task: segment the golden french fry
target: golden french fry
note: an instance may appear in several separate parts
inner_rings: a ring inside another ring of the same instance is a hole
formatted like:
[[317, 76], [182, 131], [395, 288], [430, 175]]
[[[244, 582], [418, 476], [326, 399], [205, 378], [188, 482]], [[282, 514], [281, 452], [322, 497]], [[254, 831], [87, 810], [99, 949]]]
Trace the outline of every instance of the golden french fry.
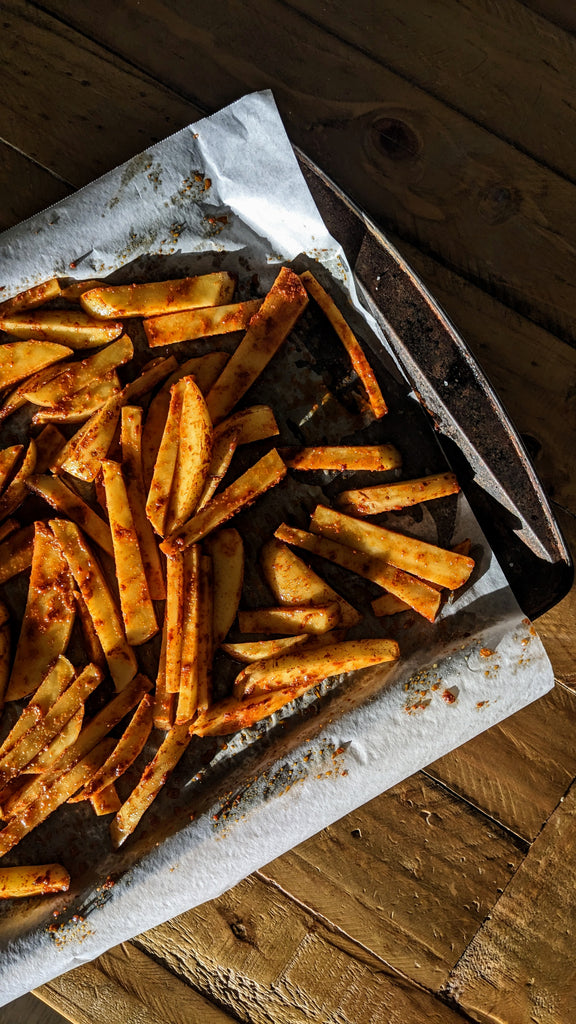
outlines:
[[97, 317], [132, 317], [137, 316], [152, 317], [205, 306], [216, 306], [228, 302], [234, 292], [235, 278], [227, 272], [216, 272], [199, 276], [167, 281], [121, 286], [101, 286], [92, 290], [83, 292], [80, 298], [82, 306], [87, 313]]
[[70, 878], [68, 871], [61, 864], [51, 863], [50, 864], [30, 865], [0, 868], [0, 899], [10, 899], [28, 897], [64, 891], [69, 890]]
[[21, 713], [14, 726], [0, 747], [0, 760], [21, 739], [23, 735], [45, 716], [75, 677], [75, 668], [64, 656], [59, 656], [50, 667], [40, 685], [26, 706]]
[[306, 291], [297, 275], [287, 268], [283, 267], [259, 309], [254, 315], [243, 339], [207, 396], [207, 404], [213, 425], [226, 417], [262, 372], [283, 343], [306, 306], [308, 301]]
[[39, 797], [32, 803], [27, 806], [25, 814], [12, 817], [0, 834], [0, 856], [4, 855], [12, 849], [34, 828], [46, 819], [80, 787], [87, 783], [106, 758], [114, 744], [113, 740], [104, 740], [71, 769], [62, 774], [47, 788], [41, 789]]
[[281, 654], [293, 647], [298, 646], [310, 640], [310, 634], [303, 633], [281, 638], [263, 641], [245, 642], [233, 644], [221, 644], [222, 649], [236, 660], [247, 664], [267, 659]]
[[105, 460], [102, 464], [102, 470], [114, 552], [115, 569], [120, 597], [120, 603], [126, 638], [129, 644], [137, 646], [146, 642], [159, 631], [143, 565], [138, 538], [129, 502], [121, 466], [117, 463]]
[[36, 463], [36, 447], [35, 442], [31, 440], [21, 465], [4, 492], [0, 497], [0, 521], [10, 516], [22, 503], [28, 494], [27, 481], [34, 471]]
[[153, 530], [145, 512], [146, 498], [143, 476], [141, 447], [142, 437], [142, 409], [136, 406], [124, 406], [121, 415], [121, 438], [122, 464], [130, 509], [132, 514], [151, 600], [163, 600], [166, 596], [166, 592], [160, 556]]
[[167, 635], [166, 642], [166, 677], [165, 682], [166, 690], [171, 693], [178, 693], [180, 686], [184, 605], [184, 572], [183, 557], [181, 552], [169, 557], [167, 561], [167, 583], [166, 622]]
[[[187, 748], [191, 738], [188, 732], [188, 722], [181, 725], [176, 725], [169, 731], [154, 757], [145, 769], [139, 782], [112, 822], [110, 828], [111, 839], [114, 848], [118, 849], [135, 829], [146, 811], [151, 805]], [[0, 833], [0, 851], [1, 847], [3, 833]]]
[[86, 654], [89, 661], [105, 671], [107, 667], [106, 658], [92, 620], [85, 602], [80, 592], [75, 589], [74, 598], [78, 619], [81, 628]]
[[[8, 387], [62, 360], [72, 354], [72, 349], [59, 344], [37, 341], [22, 341], [5, 343], [0, 345], [0, 378], [3, 387]], [[0, 328], [5, 329], [0, 321]]]
[[152, 479], [155, 464], [170, 405], [170, 387], [186, 376], [192, 375], [202, 394], [206, 395], [221, 372], [229, 357], [226, 352], [213, 352], [199, 357], [195, 357], [182, 364], [165, 382], [155, 397], [151, 400], [143, 429], [142, 444], [142, 459], [145, 484], [149, 490]]
[[250, 611], [239, 611], [238, 616], [240, 630], [244, 633], [309, 633], [313, 634], [324, 633], [340, 625], [340, 611], [337, 602], [326, 606], [307, 606], [267, 608]]
[[146, 694], [142, 699], [118, 742], [103, 765], [95, 774], [88, 785], [83, 789], [80, 795], [82, 799], [88, 799], [106, 790], [111, 786], [126, 772], [142, 751], [153, 726], [153, 699], [150, 694]]
[[75, 281], [63, 288], [61, 292], [61, 298], [71, 301], [77, 301], [84, 292], [100, 286], [102, 281], [90, 279]]
[[198, 710], [201, 712], [207, 709], [211, 701], [212, 689], [212, 669], [214, 649], [213, 636], [213, 571], [211, 557], [202, 555], [200, 563], [199, 626], [198, 637]]
[[212, 456], [209, 467], [205, 486], [194, 512], [199, 513], [210, 501], [227, 472], [238, 444], [239, 430], [232, 430], [214, 437], [212, 452]]
[[150, 347], [154, 347], [242, 330], [248, 326], [252, 317], [260, 307], [262, 300], [257, 299], [232, 304], [212, 306], [178, 313], [173, 313], [144, 320], [143, 325]]
[[306, 270], [300, 277], [308, 293], [313, 297], [329, 320], [346, 350], [350, 359], [351, 364], [365, 388], [370, 406], [375, 416], [379, 418], [386, 414], [388, 410], [373, 371], [366, 357], [362, 348], [345, 319], [333, 300], [310, 272]]
[[347, 471], [370, 471], [379, 472], [401, 467], [401, 456], [397, 449], [391, 444], [364, 446], [329, 446], [280, 448], [279, 452], [289, 468], [301, 471], [308, 470]]
[[360, 613], [334, 590], [283, 543], [275, 537], [266, 543], [261, 552], [260, 560], [264, 577], [274, 596], [281, 605], [295, 605], [303, 603], [316, 606], [337, 603], [340, 610], [340, 624], [344, 627], [349, 628], [357, 624], [361, 619]]
[[[76, 742], [63, 753], [50, 772], [28, 781], [22, 789], [11, 795], [7, 800], [0, 798], [0, 804], [3, 816], [22, 815], [30, 805], [39, 799], [53, 784], [62, 775], [84, 758], [138, 703], [144, 694], [150, 690], [151, 684], [145, 676], [138, 675], [84, 726]], [[115, 745], [116, 741], [112, 740], [103, 762]]]
[[199, 653], [199, 646], [201, 619], [200, 605], [201, 597], [201, 553], [198, 545], [192, 545], [182, 553], [183, 579], [183, 597], [181, 662], [178, 701], [175, 720], [177, 724], [191, 721], [198, 709], [200, 668]]
[[0, 584], [4, 584], [7, 580], [29, 568], [32, 563], [34, 527], [30, 525], [10, 534], [9, 538], [0, 543]]
[[90, 798], [91, 805], [96, 815], [101, 816], [116, 812], [121, 808], [122, 804], [117, 792], [114, 784], [112, 783], [107, 788], [100, 791]]
[[169, 505], [177, 459], [181, 416], [184, 397], [184, 386], [181, 381], [172, 386], [169, 411], [161, 441], [156, 461], [152, 480], [146, 504], [146, 514], [158, 536], [165, 537]]
[[31, 287], [0, 303], [0, 316], [4, 316], [10, 314], [23, 310], [35, 308], [61, 295], [61, 290], [60, 285], [57, 279], [51, 279]]
[[71, 577], [59, 547], [50, 531], [44, 523], [37, 521], [35, 525], [32, 565], [27, 601], [6, 697], [7, 701], [21, 699], [37, 689], [53, 661], [65, 652], [73, 626], [75, 610]]
[[162, 635], [162, 640], [155, 688], [154, 707], [154, 727], [167, 732], [174, 725], [177, 694], [170, 692], [166, 689], [166, 656], [167, 634], [167, 619], [165, 614]]
[[12, 476], [24, 450], [23, 444], [19, 444], [0, 450], [0, 493], [5, 489], [9, 481]]
[[172, 374], [178, 366], [177, 361], [172, 357], [151, 360], [143, 367], [141, 374], [128, 384], [124, 390], [124, 404], [137, 404], [141, 398]]
[[88, 665], [67, 688], [44, 717], [40, 720], [14, 744], [2, 758], [0, 762], [0, 786], [4, 785], [34, 759], [57, 735], [102, 680], [103, 674], [95, 665]]
[[32, 418], [32, 424], [39, 425], [55, 422], [70, 424], [83, 423], [98, 411], [110, 399], [121, 392], [121, 387], [117, 374], [113, 372], [101, 380], [78, 392], [74, 396], [60, 401], [57, 405], [39, 408]]
[[470, 558], [361, 520], [357, 520], [344, 514], [319, 505], [311, 518], [311, 531], [322, 535], [381, 559], [420, 578], [454, 590], [465, 583], [474, 568], [474, 561]]
[[268, 693], [256, 694], [252, 697], [245, 699], [234, 696], [229, 697], [214, 704], [190, 725], [190, 735], [196, 735], [200, 737], [209, 736], [229, 735], [241, 730], [249, 728], [258, 722], [270, 716], [317, 684], [317, 679], [310, 682], [303, 682], [300, 687], [286, 688]]
[[274, 448], [242, 475], [224, 491], [212, 499], [208, 505], [162, 544], [161, 549], [168, 555], [181, 550], [204, 537], [236, 514], [239, 510], [248, 506], [259, 496], [278, 483], [286, 474], [286, 468]]
[[194, 512], [203, 493], [209, 472], [212, 452], [212, 426], [204, 398], [193, 377], [185, 377], [174, 387], [182, 389], [182, 409], [180, 417], [177, 453], [168, 505], [166, 524], [166, 532], [171, 533], [185, 523]]
[[460, 490], [456, 477], [453, 473], [443, 473], [406, 481], [345, 491], [338, 496], [337, 503], [346, 511], [360, 515], [376, 515], [386, 511], [404, 508], [424, 501], [436, 499], [456, 493]]
[[246, 698], [258, 693], [265, 693], [279, 689], [296, 687], [303, 683], [309, 688], [330, 677], [395, 660], [399, 657], [399, 649], [396, 641], [385, 639], [363, 639], [343, 642], [320, 648], [297, 650], [263, 662], [249, 665], [239, 673], [234, 684], [234, 696]]
[[42, 750], [21, 770], [22, 774], [39, 774], [50, 770], [64, 752], [76, 742], [82, 727], [85, 709], [83, 703], [52, 740], [48, 742], [46, 748]]
[[281, 524], [274, 534], [278, 539], [309, 551], [377, 584], [407, 603], [430, 621], [434, 620], [440, 605], [440, 594], [433, 585], [392, 566], [382, 558], [377, 558], [339, 543], [335, 540], [303, 531]]
[[206, 548], [212, 559], [213, 577], [213, 600], [214, 604], [213, 625], [213, 637], [214, 649], [219, 646], [227, 635], [236, 617], [241, 597], [244, 574], [244, 546], [240, 534], [233, 528], [215, 531], [206, 540]]
[[66, 443], [66, 439], [58, 427], [48, 423], [35, 439], [37, 454], [35, 470], [35, 474], [44, 474], [54, 461], [58, 454]]
[[95, 513], [78, 495], [68, 488], [61, 478], [47, 475], [32, 475], [27, 481], [28, 489], [43, 498], [53, 508], [60, 512], [81, 527], [89, 537], [111, 556], [113, 556], [112, 536], [108, 524]]
[[119, 366], [129, 361], [135, 352], [131, 339], [126, 335], [122, 335], [119, 339], [107, 345], [97, 353], [80, 361], [62, 364], [51, 380], [43, 384], [31, 384], [23, 393], [26, 399], [36, 405], [43, 406], [54, 406], [88, 388], [104, 378]]
[[385, 593], [370, 603], [375, 617], [389, 616], [411, 610], [411, 606], [407, 603], [392, 593]]
[[90, 482], [94, 481], [100, 470], [102, 461], [106, 458], [115, 434], [122, 406], [125, 402], [125, 390], [118, 394], [114, 394], [72, 437], [57, 456], [51, 468], [57, 473], [66, 472], [72, 476]]
[[[109, 320], [105, 323], [76, 310], [44, 310], [36, 312], [0, 315], [0, 329], [13, 336], [24, 339], [31, 339], [45, 343], [61, 343], [73, 349], [98, 347], [116, 338], [122, 333], [123, 325], [120, 321], [116, 322]], [[33, 372], [41, 367], [37, 366], [28, 372]], [[70, 354], [69, 348], [64, 354]]]
[[272, 409], [266, 405], [255, 405], [239, 411], [233, 414], [219, 423], [214, 432], [215, 441], [221, 435], [233, 431], [238, 431], [238, 444], [242, 445], [275, 436], [280, 432]]
[[103, 649], [109, 669], [117, 690], [123, 689], [134, 676], [137, 670], [136, 658], [126, 639], [119, 611], [100, 567], [76, 524], [62, 520], [51, 520], [49, 524], [60, 546], [88, 609]]

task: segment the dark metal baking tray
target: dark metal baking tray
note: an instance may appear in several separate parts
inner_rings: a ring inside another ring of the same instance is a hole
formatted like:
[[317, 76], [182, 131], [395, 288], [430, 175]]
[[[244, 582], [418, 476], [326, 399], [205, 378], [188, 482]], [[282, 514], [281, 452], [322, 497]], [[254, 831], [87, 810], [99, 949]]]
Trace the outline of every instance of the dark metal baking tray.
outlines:
[[303, 153], [295, 148], [300, 167], [329, 231], [342, 246], [356, 276], [361, 297], [377, 321], [401, 367], [434, 426], [438, 438], [491, 545], [522, 610], [533, 619], [557, 604], [571, 587], [574, 573], [571, 556], [531, 460], [497, 395], [450, 320], [381, 230]]

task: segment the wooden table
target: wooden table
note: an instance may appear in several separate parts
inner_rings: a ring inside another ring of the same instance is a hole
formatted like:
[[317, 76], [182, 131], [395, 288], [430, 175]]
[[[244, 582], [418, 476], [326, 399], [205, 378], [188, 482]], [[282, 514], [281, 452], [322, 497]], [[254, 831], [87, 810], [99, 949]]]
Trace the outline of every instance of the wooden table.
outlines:
[[[195, 0], [101, 0], [97, 5], [68, 0], [5, 0], [2, 13], [1, 228], [7, 227], [63, 196], [169, 133], [250, 90], [272, 87], [292, 140], [329, 173], [384, 228], [447, 310], [496, 386], [527, 444], [569, 541], [576, 542], [576, 131], [576, 14], [563, 0], [379, 0], [330, 0]], [[552, 693], [262, 869], [220, 898], [142, 936], [38, 990], [35, 995], [75, 1022], [337, 1022], [478, 1022], [564, 1024], [576, 1019], [574, 943], [576, 863], [576, 669], [572, 650], [576, 627], [575, 591], [537, 623], [554, 665], [558, 685]]]

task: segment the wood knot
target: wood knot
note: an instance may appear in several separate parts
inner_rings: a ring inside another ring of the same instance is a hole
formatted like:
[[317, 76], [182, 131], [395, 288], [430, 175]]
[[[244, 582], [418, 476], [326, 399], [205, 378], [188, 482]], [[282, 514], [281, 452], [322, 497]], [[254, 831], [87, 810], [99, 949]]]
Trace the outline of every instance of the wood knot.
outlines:
[[480, 191], [478, 209], [481, 216], [486, 222], [492, 225], [497, 225], [505, 222], [517, 213], [520, 208], [522, 196], [519, 190], [502, 184], [493, 184]]
[[412, 160], [418, 156], [421, 148], [419, 139], [414, 130], [405, 122], [399, 119], [390, 117], [384, 117], [376, 119], [371, 128], [371, 133], [373, 141], [378, 151], [390, 159], [396, 161]]
[[244, 924], [240, 921], [233, 921], [230, 926], [233, 933], [235, 937], [244, 942], [248, 941], [248, 933], [246, 928]]

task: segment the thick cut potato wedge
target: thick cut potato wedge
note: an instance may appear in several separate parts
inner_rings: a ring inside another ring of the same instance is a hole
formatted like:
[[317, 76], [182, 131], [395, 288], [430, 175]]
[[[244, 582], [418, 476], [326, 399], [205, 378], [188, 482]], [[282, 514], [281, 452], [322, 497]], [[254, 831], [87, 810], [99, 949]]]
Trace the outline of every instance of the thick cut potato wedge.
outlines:
[[[169, 731], [154, 757], [145, 769], [139, 782], [112, 822], [110, 828], [111, 840], [115, 849], [119, 848], [138, 825], [143, 815], [150, 806], [168, 779], [171, 773], [184, 753], [190, 741], [188, 722], [174, 727]], [[2, 833], [0, 833], [0, 848], [1, 850]]]
[[241, 598], [244, 575], [244, 546], [240, 534], [233, 528], [216, 531], [206, 539], [205, 546], [212, 560], [213, 580], [213, 600], [214, 604], [213, 623], [213, 635], [214, 649], [219, 646], [227, 635], [235, 619]]
[[31, 440], [21, 465], [4, 492], [0, 497], [0, 521], [12, 515], [28, 495], [27, 482], [30, 476], [34, 473], [36, 464], [36, 447], [35, 442]]
[[306, 606], [270, 608], [239, 612], [238, 617], [240, 630], [244, 633], [287, 633], [298, 634], [303, 633], [318, 634], [327, 632], [337, 627], [340, 623], [340, 611], [337, 602], [326, 606]]
[[221, 644], [222, 649], [234, 659], [247, 664], [264, 660], [281, 654], [292, 648], [310, 641], [310, 635], [305, 633], [276, 639], [262, 641], [244, 642], [233, 644]]
[[134, 714], [118, 742], [107, 759], [88, 784], [79, 795], [81, 799], [88, 799], [100, 793], [112, 785], [126, 772], [142, 751], [153, 726], [153, 697], [147, 693], [140, 702]]
[[411, 610], [411, 606], [395, 595], [391, 593], [385, 593], [370, 603], [374, 616], [379, 617], [390, 616]]
[[103, 649], [97, 634], [91, 617], [85, 602], [80, 592], [75, 589], [74, 597], [78, 618], [82, 633], [87, 657], [91, 663], [95, 664], [104, 671], [106, 671], [107, 665]]
[[201, 573], [201, 553], [199, 545], [192, 545], [182, 554], [183, 572], [183, 613], [180, 680], [175, 722], [179, 724], [191, 721], [196, 713], [198, 706], [199, 680], [200, 668], [199, 659], [200, 611], [201, 589], [200, 577]]
[[282, 605], [294, 606], [298, 604], [321, 605], [338, 604], [340, 611], [340, 624], [347, 629], [355, 625], [362, 619], [360, 613], [335, 591], [283, 543], [275, 537], [266, 543], [262, 549], [260, 559], [263, 575], [275, 598]]
[[0, 493], [4, 491], [8, 483], [15, 471], [25, 447], [21, 444], [17, 444], [4, 449], [0, 451]]
[[156, 317], [144, 320], [143, 325], [150, 347], [154, 347], [211, 336], [229, 333], [247, 328], [252, 317], [261, 306], [263, 300], [257, 299], [238, 303], [214, 306]]
[[154, 727], [163, 731], [168, 731], [174, 725], [176, 708], [177, 694], [170, 692], [166, 689], [166, 657], [167, 635], [167, 619], [165, 614], [162, 635], [162, 641], [155, 687], [154, 704]]
[[35, 474], [43, 474], [51, 465], [66, 443], [66, 439], [62, 432], [54, 425], [48, 424], [35, 439], [37, 454], [35, 470]]
[[65, 652], [73, 626], [75, 613], [72, 582], [67, 564], [51, 532], [44, 523], [36, 522], [35, 527], [32, 566], [27, 601], [11, 675], [6, 696], [8, 700], [17, 700], [33, 692], [38, 688], [50, 666], [58, 656]]
[[106, 460], [101, 465], [114, 552], [115, 569], [120, 597], [121, 610], [128, 644], [138, 646], [148, 641], [159, 631], [145, 573], [138, 540], [121, 466], [117, 463]]
[[[53, 784], [62, 775], [84, 758], [139, 702], [144, 694], [152, 688], [150, 682], [144, 675], [138, 675], [84, 726], [76, 742], [63, 753], [50, 772], [31, 780], [19, 791], [5, 800], [0, 794], [0, 805], [3, 817], [23, 814], [28, 806], [39, 799]], [[116, 743], [112, 740], [105, 758], [102, 759], [102, 764]]]
[[273, 449], [220, 494], [213, 498], [208, 505], [162, 544], [161, 548], [167, 556], [181, 550], [201, 539], [235, 515], [239, 510], [248, 506], [259, 496], [282, 480], [286, 473], [286, 468], [275, 449]]
[[345, 545], [379, 558], [420, 578], [450, 589], [456, 589], [467, 581], [474, 567], [474, 561], [470, 558], [361, 520], [356, 519], [319, 505], [311, 518], [311, 530]]
[[0, 760], [21, 738], [29, 730], [46, 715], [72, 681], [76, 673], [74, 667], [69, 660], [60, 655], [49, 669], [37, 690], [21, 713], [14, 726], [0, 747]]
[[173, 487], [178, 451], [182, 410], [184, 398], [184, 385], [181, 381], [172, 386], [169, 409], [155, 465], [154, 472], [146, 504], [146, 513], [156, 533], [163, 538], [166, 534], [170, 498]]
[[30, 865], [0, 868], [0, 899], [9, 899], [29, 897], [65, 891], [69, 890], [70, 876], [68, 872], [62, 865], [55, 863], [50, 864]]
[[331, 297], [319, 283], [310, 271], [305, 271], [300, 277], [307, 291], [317, 303], [330, 321], [348, 354], [351, 363], [365, 389], [370, 407], [377, 418], [381, 418], [388, 410], [375, 376], [362, 348], [342, 314]]
[[331, 539], [303, 531], [281, 524], [274, 535], [279, 539], [309, 551], [377, 584], [407, 603], [430, 621], [434, 620], [440, 605], [440, 594], [434, 586], [392, 566], [383, 559], [370, 556]]
[[395, 660], [399, 657], [398, 644], [392, 640], [369, 640], [365, 639], [345, 642], [310, 650], [296, 650], [258, 664], [249, 665], [239, 673], [234, 684], [234, 693], [236, 697], [246, 698], [258, 693], [266, 693], [274, 690], [297, 687], [304, 682], [308, 688], [330, 677]]
[[0, 584], [4, 584], [7, 580], [29, 568], [32, 563], [34, 536], [34, 526], [30, 525], [10, 534], [9, 538], [0, 543]]
[[114, 744], [114, 740], [104, 740], [71, 769], [62, 774], [48, 787], [42, 790], [38, 798], [25, 809], [20, 815], [12, 817], [0, 834], [0, 856], [4, 855], [16, 846], [27, 834], [44, 821], [79, 788], [87, 783], [106, 758]]
[[337, 499], [338, 505], [351, 514], [362, 515], [374, 515], [391, 510], [399, 509], [425, 501], [437, 499], [456, 493], [461, 489], [454, 473], [442, 473], [421, 478], [342, 492]]
[[90, 508], [78, 495], [68, 488], [60, 478], [48, 475], [32, 475], [27, 481], [28, 489], [43, 498], [53, 508], [74, 522], [112, 558], [114, 553], [110, 529], [107, 523]]
[[305, 681], [298, 687], [280, 689], [269, 693], [257, 694], [250, 698], [229, 697], [214, 704], [194, 721], [190, 727], [190, 734], [201, 737], [210, 736], [230, 735], [244, 729], [248, 729], [260, 721], [270, 716], [305, 693], [309, 689], [317, 684], [317, 679], [309, 683]]
[[283, 267], [259, 309], [253, 317], [243, 339], [229, 361], [207, 397], [208, 409], [214, 425], [227, 416], [268, 364], [285, 340], [308, 303], [306, 291], [297, 275], [287, 268]]
[[241, 445], [265, 439], [279, 434], [279, 429], [272, 408], [266, 405], [257, 405], [238, 411], [219, 423], [214, 432], [215, 440], [219, 436], [234, 430], [238, 432], [238, 444]]
[[121, 808], [122, 804], [114, 784], [112, 783], [107, 788], [100, 791], [89, 799], [92, 807], [96, 816], [103, 816], [111, 813], [115, 813]]
[[102, 571], [79, 528], [73, 523], [60, 520], [50, 520], [50, 526], [64, 555], [87, 607], [104, 652], [110, 673], [118, 691], [126, 686], [136, 673], [137, 665], [134, 652], [127, 642], [124, 632], [120, 614]]
[[366, 446], [330, 446], [281, 448], [279, 452], [289, 468], [297, 470], [354, 471], [370, 471], [379, 472], [401, 467], [401, 456], [397, 449], [391, 444]]
[[214, 436], [212, 455], [204, 488], [195, 510], [197, 514], [208, 505], [227, 472], [238, 444], [239, 431], [233, 430]]
[[166, 592], [160, 555], [152, 527], [146, 515], [146, 496], [143, 477], [141, 452], [142, 432], [142, 409], [137, 406], [126, 406], [122, 409], [121, 420], [121, 438], [122, 466], [130, 508], [132, 514], [151, 600], [163, 600], [166, 596]]
[[92, 290], [83, 292], [80, 298], [83, 309], [90, 315], [103, 318], [142, 316], [146, 317], [159, 316], [179, 311], [209, 306], [216, 306], [229, 302], [235, 287], [235, 278], [227, 272], [216, 272], [209, 274], [168, 281], [120, 286], [102, 286]]
[[106, 458], [117, 428], [121, 409], [125, 401], [125, 391], [112, 396], [71, 438], [57, 456], [51, 468], [57, 473], [66, 472], [72, 476], [88, 482], [94, 481], [100, 471], [102, 461]]
[[62, 364], [51, 380], [43, 384], [33, 383], [23, 392], [25, 398], [37, 406], [54, 406], [103, 379], [120, 365], [126, 363], [133, 357], [134, 351], [132, 341], [126, 334], [97, 352], [80, 361]]
[[124, 404], [136, 404], [150, 391], [172, 374], [178, 366], [177, 361], [172, 356], [167, 358], [160, 358], [151, 360], [144, 366], [140, 375], [128, 384], [124, 390]]
[[103, 407], [105, 403], [122, 391], [117, 374], [113, 371], [101, 380], [80, 391], [71, 397], [60, 401], [57, 405], [39, 408], [32, 418], [32, 424], [37, 425], [56, 422], [70, 424], [83, 423]]
[[82, 703], [78, 709], [50, 742], [21, 770], [23, 774], [31, 774], [35, 775], [49, 771], [67, 749], [73, 745], [78, 738], [82, 727], [85, 709]]
[[211, 702], [212, 692], [212, 670], [214, 650], [213, 635], [213, 570], [211, 557], [202, 555], [200, 563], [200, 596], [198, 650], [198, 708], [200, 712], [206, 710]]
[[151, 400], [143, 429], [142, 446], [142, 459], [145, 484], [149, 490], [159, 447], [168, 414], [170, 402], [170, 387], [186, 376], [192, 375], [202, 394], [206, 395], [221, 372], [229, 357], [226, 352], [214, 352], [188, 360], [169, 376], [156, 396]]
[[61, 297], [68, 301], [77, 301], [85, 291], [100, 287], [102, 282], [94, 279], [87, 279], [85, 280], [75, 281], [61, 289]]
[[193, 377], [188, 376], [182, 379], [175, 387], [182, 389], [182, 409], [180, 417], [177, 454], [171, 491], [169, 498], [166, 526], [166, 532], [170, 534], [184, 524], [193, 514], [203, 493], [210, 469], [212, 452], [212, 426], [204, 398]]
[[58, 280], [54, 278], [46, 281], [38, 285], [31, 287], [0, 303], [0, 316], [4, 316], [10, 314], [29, 309], [36, 308], [53, 299], [61, 296], [61, 288]]
[[[72, 349], [81, 349], [101, 346], [121, 335], [124, 326], [121, 322], [109, 320], [105, 323], [76, 310], [44, 310], [37, 312], [0, 315], [0, 329], [18, 338], [47, 342], [59, 343], [68, 346]], [[42, 367], [37, 366], [29, 372], [34, 372]]]
[[165, 614], [166, 618], [166, 653], [165, 686], [167, 691], [171, 693], [178, 693], [180, 686], [184, 612], [184, 566], [182, 554], [177, 553], [167, 559], [167, 597]]
[[48, 342], [34, 341], [0, 343], [0, 379], [3, 387], [7, 388], [60, 361], [72, 354], [72, 349], [63, 345]]

